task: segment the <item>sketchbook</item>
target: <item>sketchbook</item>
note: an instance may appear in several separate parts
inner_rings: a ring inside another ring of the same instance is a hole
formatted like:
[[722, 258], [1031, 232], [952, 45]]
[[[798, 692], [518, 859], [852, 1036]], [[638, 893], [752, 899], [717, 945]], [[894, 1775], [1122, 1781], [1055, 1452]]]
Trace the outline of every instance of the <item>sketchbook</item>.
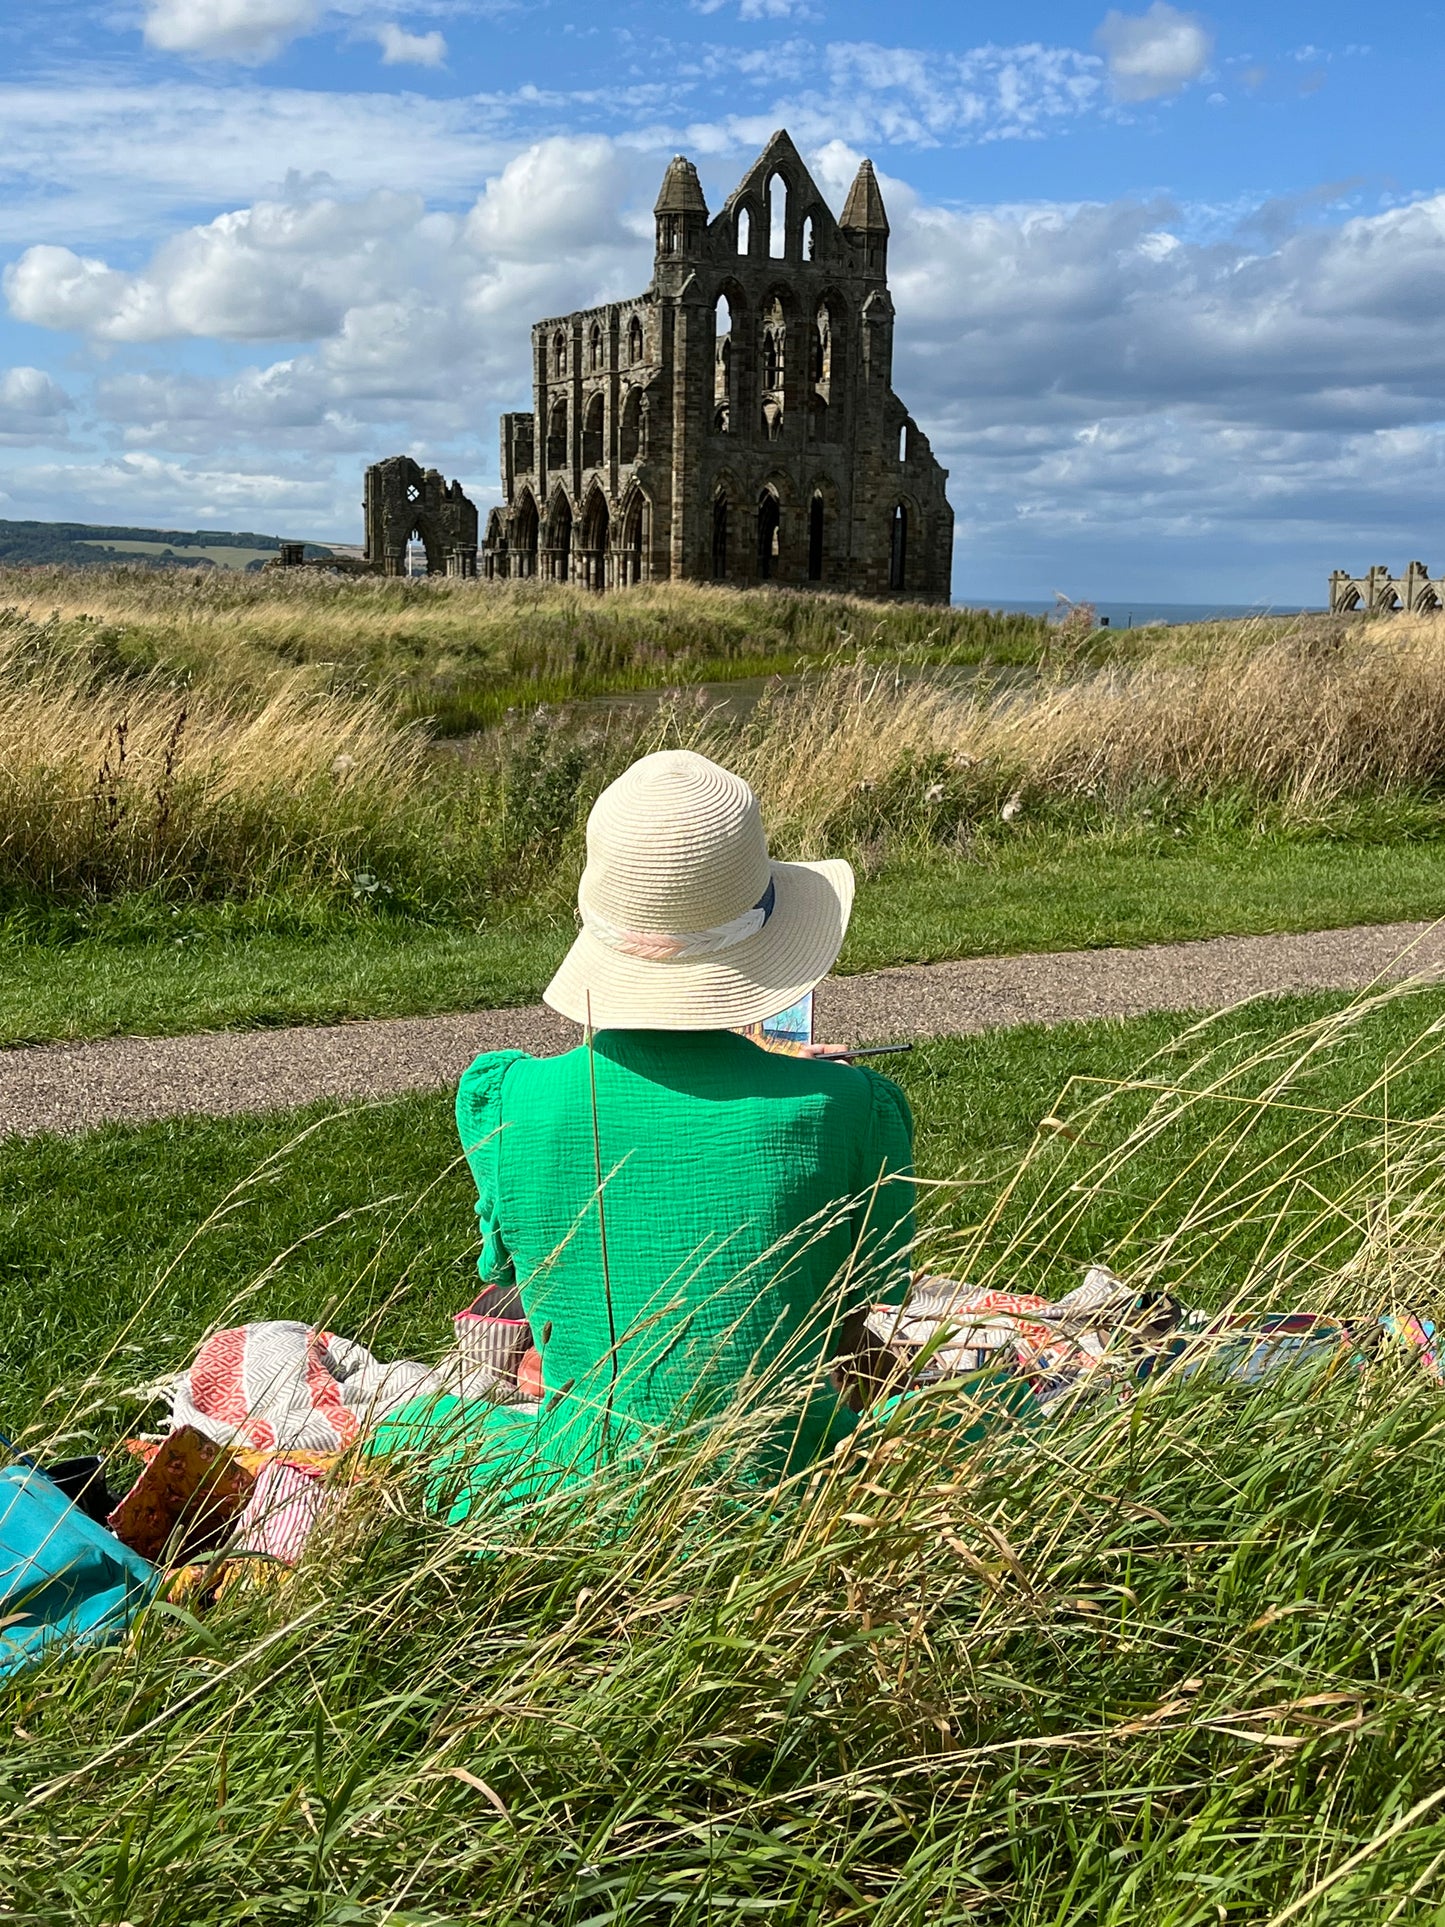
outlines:
[[760, 1022], [742, 1027], [743, 1033], [765, 1047], [776, 1050], [794, 1050], [813, 1043], [813, 1017], [814, 993], [810, 991], [802, 998], [782, 1011]]

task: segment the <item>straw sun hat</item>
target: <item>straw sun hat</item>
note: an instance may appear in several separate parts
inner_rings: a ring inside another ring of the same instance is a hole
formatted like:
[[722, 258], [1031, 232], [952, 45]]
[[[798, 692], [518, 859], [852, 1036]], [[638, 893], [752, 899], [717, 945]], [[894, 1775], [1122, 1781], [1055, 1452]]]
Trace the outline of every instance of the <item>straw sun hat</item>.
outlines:
[[660, 1030], [724, 1029], [760, 1021], [789, 1007], [826, 976], [841, 947], [853, 899], [853, 874], [847, 862], [783, 863], [770, 860], [757, 799], [745, 781], [697, 753], [679, 750], [643, 756], [601, 794], [588, 817], [586, 865], [579, 888], [580, 934], [544, 994], [549, 1006], [580, 1024], [592, 1026]]

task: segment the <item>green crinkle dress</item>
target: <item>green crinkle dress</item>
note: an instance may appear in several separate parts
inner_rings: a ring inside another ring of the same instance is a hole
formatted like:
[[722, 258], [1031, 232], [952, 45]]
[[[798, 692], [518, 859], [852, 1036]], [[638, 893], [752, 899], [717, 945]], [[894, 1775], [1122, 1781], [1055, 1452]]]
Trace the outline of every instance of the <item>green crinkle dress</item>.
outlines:
[[862, 1303], [903, 1301], [913, 1228], [912, 1117], [901, 1089], [869, 1069], [769, 1053], [736, 1032], [602, 1031], [588, 1047], [546, 1060], [506, 1051], [480, 1056], [462, 1078], [456, 1105], [461, 1141], [477, 1186], [483, 1282], [516, 1283], [543, 1359], [545, 1394], [539, 1408], [477, 1406], [402, 1413], [379, 1432], [376, 1449], [421, 1442], [418, 1426], [445, 1438], [453, 1470], [451, 1516], [463, 1516], [485, 1487], [521, 1498], [584, 1478], [600, 1465], [745, 1399], [757, 1407], [780, 1399], [780, 1382], [808, 1383], [750, 1452], [749, 1467], [768, 1477], [804, 1462], [848, 1434], [855, 1422], [825, 1372], [842, 1319]]

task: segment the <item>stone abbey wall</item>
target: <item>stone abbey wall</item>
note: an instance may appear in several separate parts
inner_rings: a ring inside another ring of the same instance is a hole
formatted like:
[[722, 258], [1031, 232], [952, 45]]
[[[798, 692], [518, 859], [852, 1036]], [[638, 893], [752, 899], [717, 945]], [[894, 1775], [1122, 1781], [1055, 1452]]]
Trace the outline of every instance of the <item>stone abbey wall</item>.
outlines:
[[656, 208], [656, 256], [652, 285], [641, 296], [541, 322], [532, 329], [534, 411], [501, 418], [501, 468], [505, 505], [490, 516], [480, 566], [488, 576], [580, 580], [598, 589], [663, 578], [814, 587], [946, 601], [950, 594], [953, 528], [943, 469], [891, 385], [894, 312], [887, 285], [888, 220], [872, 165], [865, 160], [836, 221], [786, 133], [779, 132], [716, 216], [710, 216], [693, 163], [679, 157], [669, 165]]
[[425, 549], [428, 574], [476, 576], [479, 520], [476, 507], [464, 493], [459, 481], [447, 483], [437, 469], [424, 470], [408, 456], [394, 456], [371, 466], [364, 474], [365, 562], [388, 576], [405, 574], [407, 548], [414, 537]]
[[1359, 612], [1373, 614], [1399, 612], [1439, 612], [1445, 609], [1445, 579], [1432, 578], [1426, 564], [1412, 560], [1403, 577], [1395, 577], [1387, 566], [1378, 565], [1359, 578], [1352, 577], [1346, 570], [1335, 570], [1330, 577], [1329, 609], [1332, 614]]

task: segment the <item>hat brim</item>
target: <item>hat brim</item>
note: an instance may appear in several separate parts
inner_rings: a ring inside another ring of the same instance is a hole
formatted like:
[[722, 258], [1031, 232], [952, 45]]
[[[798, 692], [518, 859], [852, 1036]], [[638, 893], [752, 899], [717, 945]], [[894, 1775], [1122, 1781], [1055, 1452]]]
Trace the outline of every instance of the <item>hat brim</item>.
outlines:
[[853, 901], [855, 878], [848, 862], [833, 860], [814, 863], [772, 863], [775, 907], [763, 929], [724, 953], [695, 959], [653, 960], [623, 955], [582, 930], [543, 995], [547, 1005], [572, 1021], [598, 1029], [699, 1030], [735, 1028], [762, 1021], [790, 1007], [827, 976], [843, 944]]

